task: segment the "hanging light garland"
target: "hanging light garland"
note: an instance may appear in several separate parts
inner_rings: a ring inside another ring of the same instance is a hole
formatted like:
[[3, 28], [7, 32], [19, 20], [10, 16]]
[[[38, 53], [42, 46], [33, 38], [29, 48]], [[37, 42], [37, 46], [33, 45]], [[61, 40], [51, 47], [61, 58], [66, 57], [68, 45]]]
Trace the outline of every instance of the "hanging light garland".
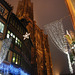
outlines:
[[25, 72], [20, 68], [17, 68], [12, 65], [12, 64], [9, 65], [2, 63], [0, 65], [0, 69], [3, 73], [4, 71], [4, 75], [8, 75], [10, 73], [14, 75], [31, 75]]
[[2, 43], [0, 53], [0, 64], [3, 62], [6, 57], [8, 51], [12, 40], [12, 38], [8, 38], [10, 39], [5, 39], [2, 41], [0, 42]]
[[44, 27], [46, 31], [46, 32], [49, 36], [51, 40], [54, 40], [52, 41], [57, 48], [59, 48], [59, 50], [65, 53], [66, 55], [67, 53], [68, 62], [70, 71], [73, 75], [73, 69], [71, 63], [69, 54], [69, 50], [67, 46], [68, 46], [67, 43], [66, 38], [64, 36], [65, 34], [63, 26], [62, 19], [58, 20], [57, 20], [53, 22], [52, 22], [49, 24], [45, 25], [45, 27]]
[[75, 66], [75, 33], [72, 31], [70, 31], [66, 30], [66, 35], [65, 36], [69, 44], [70, 48], [70, 56], [72, 64], [73, 65], [74, 64]]

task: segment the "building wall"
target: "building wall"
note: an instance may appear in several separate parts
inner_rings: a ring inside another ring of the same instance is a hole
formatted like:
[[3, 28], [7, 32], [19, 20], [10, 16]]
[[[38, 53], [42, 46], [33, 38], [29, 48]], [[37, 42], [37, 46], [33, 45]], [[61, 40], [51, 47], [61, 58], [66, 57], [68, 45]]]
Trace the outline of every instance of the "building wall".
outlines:
[[70, 12], [70, 13], [72, 19], [74, 31], [75, 29], [75, 1], [73, 0], [66, 0], [66, 3], [68, 8]]
[[36, 61], [37, 69], [37, 75], [53, 75], [52, 66], [51, 56], [49, 47], [48, 42], [48, 36], [44, 34], [43, 30], [40, 29], [36, 24], [36, 22], [34, 22], [34, 32], [35, 44], [34, 43], [35, 47], [36, 52], [35, 50], [36, 55], [35, 53], [36, 58], [35, 63]]
[[28, 17], [32, 20], [33, 20], [33, 3], [31, 3], [31, 0], [21, 0], [23, 1], [19, 1], [17, 10], [16, 14], [19, 19], [20, 19], [27, 16]]
[[[52, 64], [50, 50], [49, 48], [47, 34], [46, 36], [43, 32], [43, 30], [41, 30], [36, 24], [34, 20], [33, 22], [33, 5], [30, 0], [24, 0], [20, 1], [18, 6], [17, 13], [17, 18], [16, 15], [11, 12], [9, 17], [7, 21], [8, 21], [7, 24], [5, 28], [6, 31], [5, 32], [4, 38], [8, 38], [12, 37], [13, 38], [11, 46], [6, 58], [6, 60], [17, 65], [18, 67], [18, 65], [22, 67], [23, 67], [23, 69], [27, 71], [27, 72], [32, 74], [33, 75], [53, 75], [52, 68]], [[24, 42], [23, 40], [23, 37], [22, 37], [26, 32], [30, 33], [30, 36], [29, 41], [27, 38]], [[27, 22], [27, 24], [26, 26], [24, 22]], [[31, 67], [33, 69], [31, 70]], [[32, 71], [33, 71], [34, 72], [30, 72]], [[32, 64], [32, 67], [31, 66]]]
[[[0, 3], [0, 28], [1, 26], [0, 31], [0, 36], [1, 34], [0, 40], [4, 40], [3, 39], [12, 37], [12, 42], [6, 57], [4, 61], [5, 64], [8, 64], [9, 63], [15, 65], [15, 67], [21, 68], [25, 71], [24, 72], [31, 74], [31, 67], [32, 69], [31, 64], [31, 48], [32, 44], [30, 40], [31, 39], [26, 39], [24, 42], [23, 37], [23, 36], [27, 31], [27, 30], [23, 25], [19, 19], [18, 19], [14, 13], [12, 13], [12, 7], [9, 6], [8, 3], [3, 0], [1, 0]], [[7, 62], [7, 63], [5, 62], [6, 60]]]
[[[22, 11], [23, 9], [26, 9], [26, 3], [28, 3], [29, 6], [28, 7], [30, 6], [31, 2], [30, 0], [27, 1], [26, 0], [22, 0], [23, 1], [18, 4], [18, 9], [17, 10], [19, 10], [19, 11], [17, 11], [17, 16], [19, 15], [18, 12], [20, 12], [21, 15], [19, 16], [19, 18], [21, 21], [22, 19], [26, 19], [27, 22], [29, 22], [28, 25], [26, 27], [29, 33], [30, 33], [30, 37], [33, 45], [33, 47], [31, 48], [31, 63], [33, 67], [33, 71], [35, 72], [32, 75], [53, 75], [53, 72], [52, 72], [52, 61], [51, 61], [51, 54], [50, 53], [49, 45], [48, 45], [48, 38], [47, 38], [47, 35], [44, 34], [43, 31], [36, 25], [36, 22], [32, 20], [32, 18], [29, 17], [29, 15], [25, 15], [25, 12], [24, 11]], [[33, 9], [32, 6], [30, 8], [31, 8], [31, 10], [27, 9], [29, 11], [33, 12]], [[33, 14], [32, 13], [31, 14], [29, 12], [30, 16], [33, 16]], [[25, 2], [25, 5], [22, 4]], [[23, 6], [21, 10], [21, 6]], [[23, 12], [20, 12], [20, 10]], [[24, 21], [23, 24], [24, 24]], [[20, 6], [20, 5], [22, 5]], [[22, 13], [24, 13], [22, 14]], [[24, 7], [25, 6], [25, 7]], [[32, 11], [31, 10], [32, 10]]]

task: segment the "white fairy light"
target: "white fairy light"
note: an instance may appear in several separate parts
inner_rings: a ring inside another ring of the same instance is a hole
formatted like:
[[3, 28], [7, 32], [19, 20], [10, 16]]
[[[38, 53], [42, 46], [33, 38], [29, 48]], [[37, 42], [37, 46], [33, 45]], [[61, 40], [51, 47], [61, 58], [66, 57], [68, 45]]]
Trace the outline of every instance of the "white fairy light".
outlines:
[[[67, 46], [66, 38], [64, 36], [65, 34], [63, 26], [62, 19], [60, 20], [58, 20], [49, 24], [45, 25], [45, 27], [44, 27], [46, 31], [46, 32], [49, 36], [51, 39], [52, 41], [53, 39], [53, 42], [59, 49], [60, 50], [66, 54], [67, 54], [68, 61], [70, 72], [73, 73], [73, 71], [70, 59]], [[68, 33], [68, 32], [67, 31], [67, 33]]]
[[68, 52], [66, 52], [68, 60], [69, 68], [71, 73], [73, 74], [73, 69], [71, 64], [70, 57]]
[[3, 62], [6, 57], [8, 51], [12, 40], [11, 38], [7, 39], [4, 39], [2, 45], [0, 55], [0, 64]]
[[26, 39], [30, 39], [29, 38], [30, 33], [25, 32], [27, 33], [24, 35], [23, 34], [24, 40]]

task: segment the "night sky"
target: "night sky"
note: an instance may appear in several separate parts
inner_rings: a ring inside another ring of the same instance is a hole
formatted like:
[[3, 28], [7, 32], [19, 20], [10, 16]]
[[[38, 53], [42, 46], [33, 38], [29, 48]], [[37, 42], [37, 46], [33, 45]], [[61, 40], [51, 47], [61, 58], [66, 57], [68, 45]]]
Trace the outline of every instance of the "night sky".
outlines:
[[[58, 20], [66, 16], [70, 15], [66, 5], [65, 0], [30, 0], [33, 2], [34, 18], [37, 23], [37, 24], [40, 28], [44, 30], [44, 25], [49, 24], [49, 23], [54, 21], [57, 20]], [[68, 63], [67, 60], [67, 56], [59, 50], [57, 50], [59, 49], [55, 47], [52, 43], [50, 39], [49, 40], [50, 48], [52, 60], [53, 66], [54, 75], [57, 75], [57, 73], [60, 74], [60, 73], [64, 74], [69, 73]], [[72, 24], [70, 16], [68, 17], [64, 19], [63, 18], [63, 22], [65, 30], [68, 29], [68, 30], [71, 29], [72, 31]], [[14, 7], [13, 10], [14, 14], [16, 12], [17, 6], [19, 0], [5, 0]]]

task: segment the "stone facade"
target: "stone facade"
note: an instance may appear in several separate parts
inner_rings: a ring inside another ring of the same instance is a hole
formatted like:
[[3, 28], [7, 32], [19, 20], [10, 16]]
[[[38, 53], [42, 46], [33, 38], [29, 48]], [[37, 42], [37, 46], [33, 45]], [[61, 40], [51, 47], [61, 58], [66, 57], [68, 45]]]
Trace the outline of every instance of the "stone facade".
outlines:
[[73, 0], [65, 0], [66, 4], [68, 8], [72, 19], [74, 31], [75, 29], [75, 1]]
[[[32, 21], [34, 20], [30, 17], [28, 16], [30, 15], [31, 16], [33, 17], [33, 12], [32, 14], [33, 10], [32, 4], [30, 0], [26, 1], [28, 0], [23, 0], [19, 2], [17, 11], [17, 15], [21, 21], [22, 20], [25, 19], [28, 23], [28, 25], [26, 27], [28, 31], [30, 34], [30, 36], [33, 46], [31, 49], [31, 63], [33, 68], [32, 71], [33, 69], [33, 74], [31, 75], [53, 75], [52, 64], [50, 51], [48, 41], [48, 36], [44, 34], [43, 30], [42, 30], [37, 26], [35, 21]], [[32, 13], [28, 13], [30, 14], [28, 15], [26, 13], [26, 9], [30, 12]], [[27, 9], [27, 7], [28, 9], [27, 4], [29, 5], [31, 9], [29, 10]], [[19, 15], [18, 11], [19, 13], [20, 11], [20, 17]], [[22, 8], [20, 7], [23, 6]], [[24, 8], [24, 12], [23, 10]], [[23, 23], [24, 25], [24, 22]]]

